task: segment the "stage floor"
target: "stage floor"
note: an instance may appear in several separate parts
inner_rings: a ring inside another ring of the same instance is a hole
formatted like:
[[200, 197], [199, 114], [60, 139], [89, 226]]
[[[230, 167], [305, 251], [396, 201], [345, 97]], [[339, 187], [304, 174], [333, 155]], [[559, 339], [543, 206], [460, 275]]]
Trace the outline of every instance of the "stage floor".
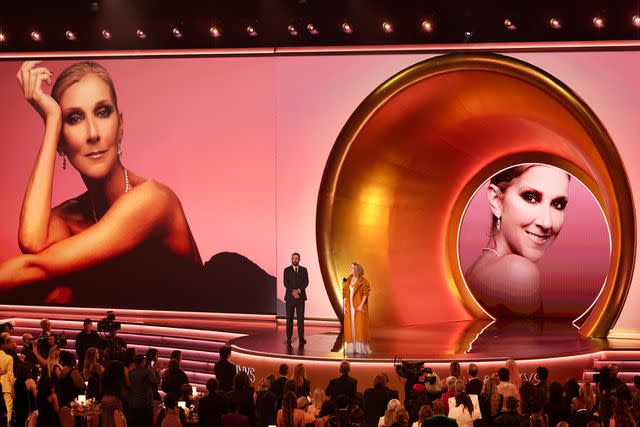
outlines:
[[[305, 347], [299, 349], [296, 337], [289, 349], [285, 344], [286, 338], [283, 327], [276, 331], [259, 333], [235, 339], [229, 342], [238, 352], [259, 356], [292, 357], [297, 359], [332, 360], [345, 358], [376, 362], [389, 362], [396, 358], [435, 361], [488, 361], [512, 358], [517, 360], [551, 358], [592, 353], [615, 348], [609, 341], [584, 337], [570, 321], [536, 321], [532, 320], [500, 321], [477, 320], [465, 322], [455, 322], [404, 327], [390, 327], [372, 328], [370, 343], [373, 353], [368, 356], [343, 354], [341, 350], [342, 337], [338, 331], [326, 331], [308, 335]], [[626, 344], [640, 349], [640, 343], [625, 340]]]

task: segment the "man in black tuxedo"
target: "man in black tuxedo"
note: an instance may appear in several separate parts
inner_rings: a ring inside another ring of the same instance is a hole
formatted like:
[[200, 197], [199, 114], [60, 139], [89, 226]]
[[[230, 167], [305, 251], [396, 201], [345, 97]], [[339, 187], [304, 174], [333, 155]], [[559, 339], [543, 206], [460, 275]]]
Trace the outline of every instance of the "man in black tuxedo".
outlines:
[[324, 393], [335, 403], [338, 396], [344, 395], [348, 399], [349, 403], [356, 403], [357, 380], [349, 376], [350, 368], [350, 363], [347, 361], [342, 361], [339, 368], [341, 376], [330, 381]]
[[287, 318], [286, 329], [287, 339], [286, 344], [290, 347], [293, 331], [293, 318], [295, 310], [297, 316], [297, 325], [299, 341], [299, 346], [302, 347], [307, 342], [304, 338], [304, 310], [306, 298], [306, 294], [305, 290], [309, 282], [307, 269], [299, 265], [300, 257], [299, 253], [293, 253], [291, 259], [292, 265], [284, 269], [284, 283], [286, 290], [285, 296], [286, 310], [286, 320]]
[[468, 368], [469, 379], [466, 385], [466, 393], [471, 394], [480, 395], [482, 389], [483, 383], [478, 377], [479, 370], [477, 365], [472, 363]]
[[214, 364], [214, 375], [216, 376], [217, 382], [216, 387], [219, 386], [222, 391], [227, 393], [232, 391], [233, 381], [237, 372], [236, 365], [228, 361], [228, 359], [231, 353], [231, 348], [228, 346], [224, 346], [220, 348], [219, 353], [220, 360]]

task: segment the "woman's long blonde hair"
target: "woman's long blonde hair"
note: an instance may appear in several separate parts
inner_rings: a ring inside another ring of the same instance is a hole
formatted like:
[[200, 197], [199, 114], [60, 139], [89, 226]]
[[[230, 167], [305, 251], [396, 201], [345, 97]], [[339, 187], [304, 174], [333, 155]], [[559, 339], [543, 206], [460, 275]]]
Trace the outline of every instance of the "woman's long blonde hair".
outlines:
[[297, 387], [301, 387], [304, 385], [306, 377], [305, 374], [304, 366], [301, 362], [295, 366], [293, 374], [291, 379], [294, 381]]
[[97, 363], [99, 353], [96, 347], [90, 347], [87, 351], [85, 357], [83, 368], [83, 375], [86, 380], [88, 380], [90, 376], [93, 372]]
[[359, 264], [355, 262], [352, 262], [352, 267], [353, 265], [354, 272], [356, 275], [356, 277], [364, 276], [364, 271], [363, 267]]
[[47, 360], [47, 368], [49, 376], [52, 378], [54, 369], [56, 366], [61, 368], [60, 361], [60, 352], [59, 347], [55, 346], [50, 349], [49, 354]]
[[318, 410], [320, 410], [323, 402], [326, 400], [326, 395], [323, 389], [321, 388], [316, 388], [313, 393], [312, 400], [312, 405]]
[[509, 371], [510, 376], [509, 377], [509, 382], [515, 385], [518, 390], [522, 384], [522, 382], [519, 371], [518, 367], [514, 359], [508, 359], [505, 364], [506, 367]]

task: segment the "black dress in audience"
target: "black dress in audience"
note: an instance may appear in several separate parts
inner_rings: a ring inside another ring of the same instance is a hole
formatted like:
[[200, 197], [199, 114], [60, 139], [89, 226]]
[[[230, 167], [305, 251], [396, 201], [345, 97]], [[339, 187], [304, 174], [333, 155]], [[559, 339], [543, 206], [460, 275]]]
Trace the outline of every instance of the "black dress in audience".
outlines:
[[302, 397], [308, 397], [310, 394], [310, 384], [309, 380], [305, 378], [300, 386], [296, 385], [295, 393], [297, 398]]
[[171, 393], [175, 395], [179, 395], [181, 390], [181, 386], [188, 383], [188, 378], [185, 372], [180, 369], [179, 365], [179, 361], [176, 359], [171, 359], [166, 370], [164, 372], [162, 378], [162, 391], [168, 394]]
[[60, 376], [61, 378], [58, 398], [59, 406], [69, 406], [71, 402], [75, 400], [85, 389], [84, 379], [75, 365], [75, 358], [73, 354], [67, 351], [61, 351], [60, 356], [61, 363], [63, 366]]
[[[145, 367], [150, 368], [154, 368], [158, 362], [158, 350], [154, 348], [149, 348], [146, 353], [145, 358]], [[154, 384], [152, 388], [154, 401], [162, 402], [162, 399], [159, 393], [157, 384]]]
[[250, 386], [250, 382], [248, 376], [245, 372], [242, 371], [237, 373], [234, 379], [234, 386], [232, 392], [229, 393], [230, 406], [236, 405], [238, 411], [240, 415], [248, 416], [249, 426], [252, 427], [256, 427], [255, 407], [254, 396], [254, 389]]
[[36, 398], [33, 392], [27, 387], [27, 382], [30, 382], [33, 386], [32, 369], [31, 364], [24, 362], [18, 369], [16, 381], [14, 385], [15, 394], [14, 401], [15, 426], [24, 426], [30, 412], [37, 409], [36, 402]]
[[257, 427], [265, 427], [276, 424], [277, 414], [277, 396], [270, 390], [259, 390], [256, 394], [256, 419]]
[[197, 410], [199, 423], [201, 427], [221, 427], [221, 419], [222, 415], [226, 414], [228, 410], [228, 401], [226, 396], [222, 390], [218, 390], [219, 383], [216, 379], [212, 378], [207, 381], [206, 387], [208, 392], [207, 396], [201, 398], [198, 402], [198, 406]]
[[558, 422], [567, 420], [571, 414], [571, 410], [569, 405], [563, 396], [563, 390], [562, 385], [558, 382], [552, 382], [548, 387], [549, 399], [547, 403], [544, 407], [544, 411], [548, 416], [550, 426], [556, 426]]
[[365, 390], [363, 407], [364, 413], [364, 422], [366, 427], [377, 427], [380, 418], [384, 416], [388, 402], [393, 399], [398, 399], [398, 392], [387, 387], [387, 382], [386, 375], [380, 374], [374, 378], [374, 387]]
[[53, 402], [52, 403], [51, 398], [55, 393], [51, 379], [48, 375], [43, 377], [38, 384], [38, 393], [36, 403], [39, 412], [36, 425], [38, 427], [60, 427], [60, 423], [58, 415]]

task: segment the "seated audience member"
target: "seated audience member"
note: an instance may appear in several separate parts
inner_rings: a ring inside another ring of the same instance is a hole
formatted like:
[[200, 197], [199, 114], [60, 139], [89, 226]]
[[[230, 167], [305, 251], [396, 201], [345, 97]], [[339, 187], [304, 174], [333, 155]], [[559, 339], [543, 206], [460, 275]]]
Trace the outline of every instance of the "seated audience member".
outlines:
[[301, 363], [296, 365], [293, 375], [291, 379], [295, 384], [295, 392], [297, 397], [308, 397], [310, 394], [310, 383], [305, 374], [304, 365]]
[[[456, 392], [456, 395], [453, 401], [449, 401], [449, 418], [455, 419], [459, 427], [473, 427], [475, 420], [482, 419], [479, 405], [475, 406], [472, 401], [470, 396], [464, 391]], [[464, 386], [460, 380], [456, 380], [463, 386]]]
[[167, 424], [172, 423], [169, 425], [184, 425], [186, 421], [184, 413], [177, 405], [178, 401], [177, 396], [173, 393], [169, 393], [165, 396], [164, 403], [164, 408], [156, 414], [154, 421], [154, 426], [162, 426], [162, 424], [166, 422]]
[[76, 366], [76, 361], [73, 353], [64, 350], [60, 352], [60, 362], [62, 366], [60, 374], [60, 379], [59, 394], [58, 398], [60, 406], [67, 406], [76, 399], [78, 395], [83, 393], [86, 389], [83, 377]]
[[536, 413], [530, 416], [530, 427], [547, 427], [547, 423], [542, 413]]
[[340, 395], [335, 399], [336, 405], [336, 414], [340, 421], [341, 425], [345, 425], [350, 426], [351, 424], [351, 407], [349, 399], [346, 395]]
[[429, 418], [433, 415], [433, 411], [430, 405], [428, 404], [424, 404], [420, 409], [418, 413], [418, 419], [417, 421], [413, 423], [412, 427], [421, 427], [425, 419]]
[[171, 393], [175, 395], [179, 395], [181, 386], [189, 382], [186, 373], [180, 368], [181, 360], [181, 352], [176, 350], [172, 352], [168, 365], [162, 374], [162, 391], [168, 394]]
[[341, 361], [339, 371], [341, 377], [331, 379], [325, 391], [326, 395], [331, 399], [336, 401], [337, 396], [344, 395], [348, 398], [350, 404], [356, 402], [357, 380], [349, 376], [350, 368], [350, 363], [347, 361]]
[[225, 392], [229, 392], [232, 390], [233, 382], [236, 372], [236, 365], [228, 361], [231, 353], [231, 348], [228, 346], [224, 346], [220, 348], [219, 353], [220, 360], [214, 364], [214, 374], [218, 382], [220, 389]]
[[479, 370], [476, 364], [471, 363], [468, 368], [468, 372], [469, 378], [468, 382], [466, 384], [466, 390], [467, 394], [471, 395], [475, 395], [479, 396], [483, 387], [483, 383], [478, 377]]
[[493, 425], [496, 427], [520, 427], [522, 423], [528, 419], [518, 414], [518, 402], [516, 398], [511, 395], [506, 401], [504, 406], [506, 410], [503, 414], [497, 417]]
[[571, 414], [571, 409], [564, 398], [562, 385], [558, 382], [552, 382], [548, 387], [548, 401], [544, 407], [545, 412], [549, 418], [549, 424], [555, 426], [558, 422], [567, 420]]
[[352, 409], [350, 414], [351, 424], [352, 427], [365, 427], [364, 420], [364, 411], [358, 406], [354, 406]]
[[389, 401], [393, 399], [398, 399], [398, 392], [389, 388], [388, 385], [388, 377], [384, 372], [376, 375], [373, 382], [373, 387], [364, 391], [364, 402], [363, 406], [365, 425], [368, 427], [375, 427], [378, 423], [379, 419], [382, 417]]
[[539, 384], [535, 385], [537, 395], [539, 400], [543, 406], [548, 402], [549, 398], [549, 385], [547, 381], [548, 379], [549, 372], [547, 368], [539, 365], [536, 369], [536, 374], [539, 380]]
[[445, 404], [443, 400], [435, 400], [433, 406], [433, 411], [434, 415], [424, 420], [422, 427], [456, 427], [457, 425], [456, 420], [453, 419], [446, 416], [444, 412], [445, 410]]
[[259, 389], [256, 393], [255, 403], [256, 409], [256, 421], [258, 427], [266, 427], [270, 425], [275, 425], [277, 412], [277, 397], [270, 389], [271, 381], [266, 377], [261, 380], [259, 384]]
[[321, 411], [322, 405], [326, 399], [326, 395], [323, 389], [318, 388], [314, 390], [312, 397], [311, 404], [308, 409], [308, 412], [312, 413], [315, 416], [319, 416]]
[[570, 406], [573, 398], [579, 395], [580, 386], [575, 378], [567, 380], [564, 386], [564, 393], [565, 399]]
[[[503, 404], [510, 397], [514, 397], [517, 401], [519, 397], [518, 390], [513, 383], [509, 382], [510, 378], [510, 371], [506, 368], [500, 368], [498, 372], [498, 376], [500, 381], [496, 388], [498, 392], [502, 398]], [[506, 413], [506, 408], [504, 404], [501, 411]]]
[[325, 426], [329, 427], [328, 421], [332, 418], [337, 419], [336, 414], [337, 410], [334, 402], [330, 400], [325, 400], [322, 404], [321, 408], [320, 413], [316, 419], [315, 423], [315, 427], [325, 427]]
[[282, 404], [282, 408], [278, 411], [276, 425], [278, 427], [290, 427], [297, 426], [295, 427], [303, 426], [306, 424], [315, 422], [316, 417], [304, 410], [298, 409], [297, 405], [297, 401], [294, 391], [289, 391], [283, 397]]
[[254, 389], [251, 387], [249, 378], [246, 372], [241, 371], [236, 374], [232, 391], [229, 394], [229, 400], [235, 403], [238, 413], [247, 417], [250, 426], [255, 427], [256, 424], [255, 413]]
[[[392, 424], [392, 427], [409, 427], [410, 422], [409, 419], [409, 414], [407, 410], [403, 407], [402, 407], [397, 411], [396, 416], [396, 420], [394, 424]], [[353, 420], [352, 423], [353, 425]]]
[[388, 427], [392, 425], [396, 421], [395, 414], [403, 407], [401, 402], [397, 399], [393, 399], [388, 402], [383, 416], [379, 418], [378, 423], [377, 422], [378, 427], [384, 427], [384, 426]]
[[[199, 424], [203, 427], [221, 427], [221, 417], [227, 412], [228, 408], [227, 399], [222, 391], [218, 391], [218, 382], [215, 378], [211, 378], [206, 382], [207, 395], [199, 399], [197, 409]], [[265, 427], [269, 424], [265, 424], [264, 426], [258, 426], [261, 427]], [[275, 398], [273, 404], [275, 408]]]
[[570, 427], [585, 427], [588, 423], [592, 421], [598, 422], [601, 420], [599, 418], [588, 411], [587, 407], [587, 403], [579, 396], [574, 398], [572, 406], [573, 414], [568, 417], [567, 421]]

